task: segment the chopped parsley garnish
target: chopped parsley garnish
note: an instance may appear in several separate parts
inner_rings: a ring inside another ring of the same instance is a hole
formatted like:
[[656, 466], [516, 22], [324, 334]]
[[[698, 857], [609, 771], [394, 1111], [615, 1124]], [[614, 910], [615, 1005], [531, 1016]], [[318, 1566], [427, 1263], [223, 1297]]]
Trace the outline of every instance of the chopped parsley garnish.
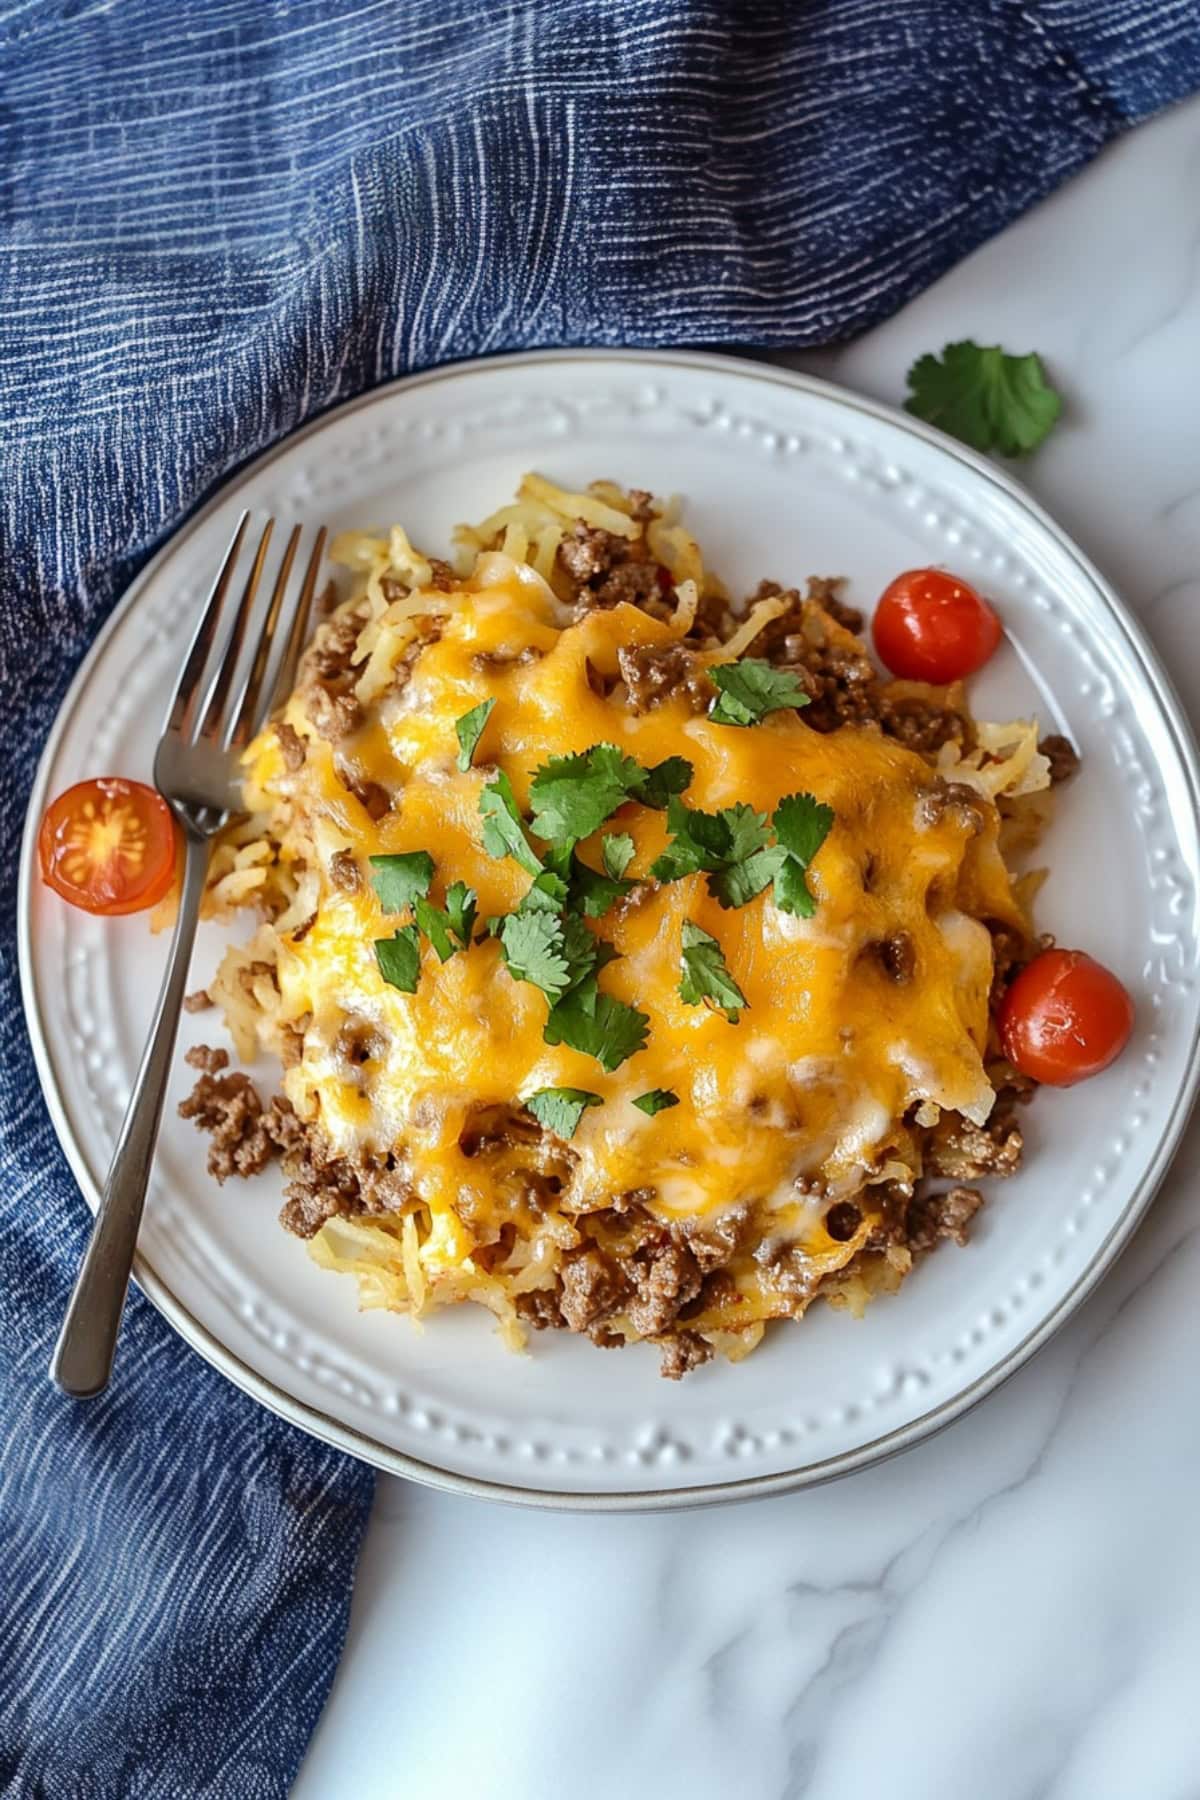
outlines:
[[567, 1140], [573, 1136], [585, 1110], [603, 1104], [601, 1096], [589, 1091], [573, 1088], [546, 1087], [525, 1097], [523, 1104], [544, 1128]]
[[645, 1046], [650, 1021], [647, 1015], [608, 994], [599, 991], [595, 974], [589, 974], [551, 1007], [543, 1037], [549, 1045], [565, 1044], [597, 1060], [610, 1073]]
[[416, 993], [420, 969], [419, 933], [415, 925], [407, 925], [398, 929], [393, 937], [375, 940], [374, 949], [380, 973], [385, 982], [403, 992]]
[[372, 867], [371, 881], [384, 913], [399, 913], [412, 906], [418, 898], [427, 895], [434, 876], [434, 860], [426, 851], [371, 856], [368, 860]]
[[542, 872], [542, 864], [530, 845], [509, 778], [503, 771], [498, 771], [483, 788], [479, 797], [479, 808], [483, 823], [483, 844], [489, 854], [498, 860], [510, 855], [529, 873], [536, 876]]
[[655, 1087], [632, 1100], [632, 1105], [651, 1117], [662, 1111], [679, 1105], [679, 1097], [673, 1091]]
[[476, 917], [477, 897], [472, 889], [460, 880], [447, 889], [445, 909], [439, 909], [424, 897], [417, 898], [414, 909], [417, 924], [433, 946], [443, 964], [458, 952], [470, 948]]
[[489, 698], [471, 709], [456, 721], [455, 728], [460, 748], [456, 760], [458, 768], [464, 772], [469, 770], [480, 738], [495, 704], [495, 698]]
[[969, 339], [945, 346], [940, 358], [929, 353], [916, 361], [908, 372], [909, 396], [904, 406], [912, 414], [936, 426], [978, 450], [1014, 457], [1029, 454], [1043, 442], [1061, 415], [1061, 398], [1046, 380], [1038, 354], [1011, 355], [998, 346], [980, 347]]
[[819, 802], [809, 793], [802, 792], [783, 797], [773, 815], [773, 823], [778, 844], [785, 855], [774, 877], [774, 900], [780, 910], [803, 917], [812, 917], [816, 909], [816, 903], [807, 885], [806, 870], [825, 840], [834, 822], [834, 811], [829, 807]]
[[680, 997], [689, 1005], [704, 1004], [714, 1010], [722, 1011], [729, 1023], [736, 1023], [741, 1011], [748, 1003], [728, 970], [719, 942], [690, 920], [685, 920], [682, 929], [682, 972], [679, 988]]
[[602, 860], [606, 874], [615, 881], [619, 881], [624, 875], [635, 852], [634, 838], [627, 834], [606, 835], [602, 840]]
[[806, 707], [811, 700], [798, 677], [790, 671], [777, 668], [768, 662], [749, 657], [737, 661], [709, 666], [706, 673], [720, 691], [708, 715], [711, 721], [723, 725], [744, 727], [756, 724], [773, 711]]

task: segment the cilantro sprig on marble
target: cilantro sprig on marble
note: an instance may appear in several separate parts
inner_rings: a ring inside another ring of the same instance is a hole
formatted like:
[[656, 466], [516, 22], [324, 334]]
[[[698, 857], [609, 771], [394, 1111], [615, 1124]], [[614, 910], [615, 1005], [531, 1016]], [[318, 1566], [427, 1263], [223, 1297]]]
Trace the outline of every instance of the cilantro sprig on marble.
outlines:
[[1061, 414], [1061, 397], [1047, 381], [1038, 354], [1011, 355], [998, 346], [982, 347], [968, 339], [944, 346], [940, 357], [928, 353], [917, 360], [908, 371], [909, 394], [904, 408], [980, 451], [996, 451], [1007, 457], [1025, 456], [1038, 447], [1050, 433]]

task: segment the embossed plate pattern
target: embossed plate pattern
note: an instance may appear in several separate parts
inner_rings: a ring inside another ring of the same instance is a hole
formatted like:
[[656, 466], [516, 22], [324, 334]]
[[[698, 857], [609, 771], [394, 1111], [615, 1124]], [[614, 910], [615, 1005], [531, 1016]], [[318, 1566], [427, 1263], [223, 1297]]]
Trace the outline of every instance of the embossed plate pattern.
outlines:
[[[267, 1406], [383, 1467], [439, 1484], [534, 1503], [615, 1508], [684, 1505], [795, 1486], [847, 1471], [910, 1444], [947, 1422], [1014, 1370], [1076, 1306], [1122, 1247], [1161, 1178], [1185, 1120], [1197, 1077], [1197, 764], [1184, 719], [1139, 631], [1102, 579], [1012, 480], [919, 424], [817, 382], [719, 357], [559, 352], [454, 368], [382, 389], [318, 421], [245, 470], [171, 542], [129, 592], [75, 681], [43, 757], [20, 872], [25, 1000], [49, 1106], [86, 1198], [94, 1205], [153, 1004], [163, 951], [138, 918], [101, 922], [61, 906], [34, 881], [33, 832], [47, 798], [87, 773], [145, 774], [184, 633], [238, 506], [345, 526], [405, 522], [428, 549], [444, 549], [453, 523], [489, 512], [530, 466], [573, 484], [601, 475], [686, 497], [690, 522], [731, 584], [845, 572], [852, 600], [868, 605], [898, 569], [926, 562], [950, 564], [994, 596], [1009, 628], [1005, 648], [973, 686], [975, 711], [988, 718], [1037, 713], [1081, 746], [1085, 770], [1064, 796], [1044, 852], [1051, 869], [1038, 916], [1063, 941], [1085, 945], [1120, 971], [1139, 999], [1136, 1040], [1116, 1070], [1071, 1092], [1043, 1095], [1029, 1112], [1026, 1171], [995, 1190], [969, 1248], [943, 1250], [861, 1322], [817, 1308], [801, 1326], [779, 1326], [746, 1364], [705, 1368], [680, 1385], [660, 1382], [652, 1350], [606, 1355], [563, 1333], [535, 1339], [530, 1357], [508, 1357], [483, 1314], [439, 1314], [420, 1332], [393, 1316], [357, 1313], [352, 1283], [320, 1272], [276, 1224], [278, 1178], [218, 1190], [204, 1177], [201, 1144], [189, 1126], [167, 1117], [144, 1228], [138, 1280], [189, 1342]], [[206, 930], [193, 969], [202, 981], [219, 955], [220, 935]], [[185, 1020], [185, 1040], [204, 1037], [204, 1018]]]

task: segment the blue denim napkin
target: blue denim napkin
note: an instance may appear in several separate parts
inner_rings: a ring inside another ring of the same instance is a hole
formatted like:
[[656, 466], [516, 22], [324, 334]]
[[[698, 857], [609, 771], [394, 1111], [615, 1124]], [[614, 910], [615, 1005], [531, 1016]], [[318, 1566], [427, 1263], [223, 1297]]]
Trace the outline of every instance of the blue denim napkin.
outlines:
[[39, 1096], [22, 1020], [12, 940], [18, 834], [35, 757], [75, 667], [114, 600], [151, 551], [222, 476], [312, 414], [397, 372], [519, 345], [700, 343], [796, 346], [845, 337], [883, 318], [1139, 119], [1200, 85], [1200, 24], [1193, 0], [809, 0], [219, 0], [0, 0], [0, 839], [4, 872], [0, 932], [0, 1787], [18, 1796], [273, 1796], [286, 1794], [333, 1677], [371, 1491], [371, 1474], [263, 1413], [186, 1350], [139, 1295], [132, 1295], [115, 1384], [103, 1401], [73, 1406], [52, 1391], [43, 1373], [87, 1221]]

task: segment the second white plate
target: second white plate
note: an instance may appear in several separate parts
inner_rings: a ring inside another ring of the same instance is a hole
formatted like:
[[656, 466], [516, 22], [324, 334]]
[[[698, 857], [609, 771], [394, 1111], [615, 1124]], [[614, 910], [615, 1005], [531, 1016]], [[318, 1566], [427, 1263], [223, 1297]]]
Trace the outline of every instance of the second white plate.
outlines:
[[[679, 1385], [660, 1382], [652, 1349], [607, 1355], [564, 1333], [537, 1337], [527, 1358], [506, 1355], [482, 1313], [442, 1313], [420, 1333], [395, 1316], [356, 1313], [353, 1284], [320, 1272], [277, 1225], [278, 1177], [217, 1190], [204, 1174], [202, 1141], [173, 1111], [190, 1082], [180, 1060], [142, 1235], [138, 1280], [183, 1336], [264, 1404], [378, 1465], [437, 1483], [534, 1503], [611, 1507], [683, 1505], [821, 1480], [895, 1451], [939, 1427], [1013, 1371], [1083, 1298], [1131, 1233], [1176, 1145], [1197, 1080], [1198, 768], [1186, 725], [1139, 631], [1093, 568], [1012, 481], [914, 422], [810, 380], [717, 357], [560, 352], [448, 369], [380, 390], [320, 420], [249, 467], [169, 544], [124, 598], [73, 685], [44, 755], [32, 802], [21, 873], [22, 981], [40, 1072], [59, 1135], [89, 1204], [95, 1204], [152, 1011], [164, 950], [139, 918], [102, 922], [64, 907], [36, 883], [33, 835], [47, 799], [88, 774], [146, 777], [182, 641], [240, 506], [344, 527], [404, 523], [427, 550], [444, 550], [453, 523], [493, 511], [530, 467], [573, 485], [601, 476], [685, 497], [688, 522], [734, 590], [815, 573], [848, 575], [850, 599], [868, 607], [900, 568], [943, 562], [982, 587], [1003, 611], [1007, 643], [972, 689], [976, 714], [1001, 719], [1033, 713], [1077, 742], [1085, 761], [1049, 835], [1039, 923], [1118, 969], [1139, 1004], [1136, 1040], [1113, 1071], [1072, 1091], [1041, 1094], [1027, 1116], [1027, 1167], [1015, 1181], [998, 1185], [967, 1250], [944, 1249], [860, 1323], [817, 1307], [800, 1326], [779, 1326], [747, 1363], [706, 1367]], [[202, 932], [193, 974], [201, 982], [219, 957], [219, 934]], [[186, 1019], [184, 1041], [205, 1035]]]

